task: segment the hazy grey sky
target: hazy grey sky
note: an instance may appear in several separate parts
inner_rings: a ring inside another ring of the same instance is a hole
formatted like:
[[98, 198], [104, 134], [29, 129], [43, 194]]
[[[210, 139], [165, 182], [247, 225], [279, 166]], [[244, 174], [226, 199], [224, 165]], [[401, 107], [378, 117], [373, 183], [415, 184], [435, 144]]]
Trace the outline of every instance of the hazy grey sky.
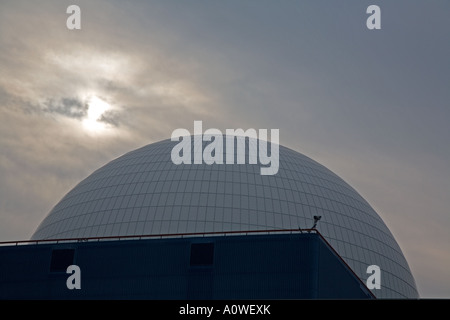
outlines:
[[[305, 154], [331, 169], [356, 189], [374, 208], [390, 228], [408, 260], [422, 297], [450, 297], [450, 58], [450, 1], [273, 1], [256, 0], [66, 1], [27, 1], [7, 0], [0, 3], [0, 163], [0, 241], [28, 239], [52, 207], [77, 183], [106, 162], [140, 146], [168, 138], [176, 127], [193, 130], [193, 120], [202, 120], [205, 128], [279, 128], [281, 144]], [[68, 30], [66, 9], [71, 3], [81, 6], [81, 30]], [[366, 8], [373, 3], [381, 7], [381, 30], [368, 30]], [[109, 104], [110, 108], [96, 118], [90, 107], [96, 101]]]

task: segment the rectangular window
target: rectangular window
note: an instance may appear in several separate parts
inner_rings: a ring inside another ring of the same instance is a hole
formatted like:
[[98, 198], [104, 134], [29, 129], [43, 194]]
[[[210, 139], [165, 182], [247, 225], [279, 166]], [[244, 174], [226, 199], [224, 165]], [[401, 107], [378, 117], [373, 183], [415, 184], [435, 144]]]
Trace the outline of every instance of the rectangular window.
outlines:
[[50, 266], [50, 272], [66, 272], [68, 266], [73, 264], [74, 260], [74, 249], [56, 249], [52, 251], [52, 254]]
[[214, 243], [192, 243], [191, 246], [190, 262], [190, 266], [209, 266], [213, 264], [214, 252]]

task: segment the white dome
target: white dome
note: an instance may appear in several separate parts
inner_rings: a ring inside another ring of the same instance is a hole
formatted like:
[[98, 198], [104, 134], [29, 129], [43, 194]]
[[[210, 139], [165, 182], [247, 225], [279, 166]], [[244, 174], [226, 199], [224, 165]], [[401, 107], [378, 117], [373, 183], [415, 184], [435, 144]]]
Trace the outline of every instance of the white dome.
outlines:
[[[312, 227], [314, 214], [322, 216], [317, 228], [361, 279], [365, 282], [368, 276], [366, 270], [369, 265], [378, 265], [381, 270], [381, 290], [372, 290], [376, 296], [382, 298], [417, 298], [418, 294], [413, 276], [399, 246], [383, 221], [365, 200], [351, 187], [328, 169], [307, 157], [283, 146], [279, 146], [279, 172], [275, 175], [260, 175], [260, 165], [242, 164], [236, 165], [212, 164], [174, 165], [171, 160], [171, 150], [177, 142], [165, 140], [132, 151], [114, 160], [97, 170], [72, 189], [51, 211], [34, 233], [32, 239], [70, 238], [177, 233], [307, 228]], [[250, 149], [255, 147], [250, 141]]]

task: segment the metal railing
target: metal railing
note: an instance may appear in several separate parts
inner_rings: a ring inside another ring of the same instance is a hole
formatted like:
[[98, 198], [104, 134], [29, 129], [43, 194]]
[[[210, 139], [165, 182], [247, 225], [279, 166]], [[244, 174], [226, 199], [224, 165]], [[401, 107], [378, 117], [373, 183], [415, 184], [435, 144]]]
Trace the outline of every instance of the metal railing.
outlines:
[[251, 230], [243, 231], [239, 230], [235, 231], [226, 231], [204, 232], [178, 233], [156, 234], [132, 235], [105, 236], [95, 237], [62, 238], [29, 240], [9, 241], [0, 242], [0, 246], [32, 244], [57, 243], [68, 242], [83, 242], [107, 240], [137, 240], [155, 238], [180, 238], [201, 236], [234, 235], [262, 234], [267, 233], [267, 234], [274, 233], [311, 233], [309, 232], [320, 233], [315, 229], [272, 229], [270, 230]]

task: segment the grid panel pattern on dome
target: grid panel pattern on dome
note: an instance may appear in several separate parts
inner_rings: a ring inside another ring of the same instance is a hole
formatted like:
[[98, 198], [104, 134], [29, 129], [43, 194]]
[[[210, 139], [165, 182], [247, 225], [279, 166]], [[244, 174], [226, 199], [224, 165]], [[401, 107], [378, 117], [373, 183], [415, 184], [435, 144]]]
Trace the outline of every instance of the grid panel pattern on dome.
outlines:
[[[379, 265], [382, 271], [382, 290], [373, 290], [377, 296], [383, 298], [418, 297], [414, 279], [398, 244], [380, 217], [358, 193], [340, 178], [323, 166], [303, 155], [290, 149], [280, 146], [279, 153], [279, 170], [277, 174], [264, 176], [259, 173], [261, 165], [241, 164], [237, 165], [173, 164], [170, 157], [171, 151], [176, 142], [165, 140], [130, 152], [114, 160], [97, 170], [71, 190], [51, 211], [37, 229], [32, 239], [67, 238], [127, 235], [228, 231], [308, 228], [313, 225], [313, 215], [322, 215], [318, 229], [363, 281], [367, 278], [366, 267], [373, 264]], [[257, 148], [257, 140], [248, 140], [247, 149]]]

